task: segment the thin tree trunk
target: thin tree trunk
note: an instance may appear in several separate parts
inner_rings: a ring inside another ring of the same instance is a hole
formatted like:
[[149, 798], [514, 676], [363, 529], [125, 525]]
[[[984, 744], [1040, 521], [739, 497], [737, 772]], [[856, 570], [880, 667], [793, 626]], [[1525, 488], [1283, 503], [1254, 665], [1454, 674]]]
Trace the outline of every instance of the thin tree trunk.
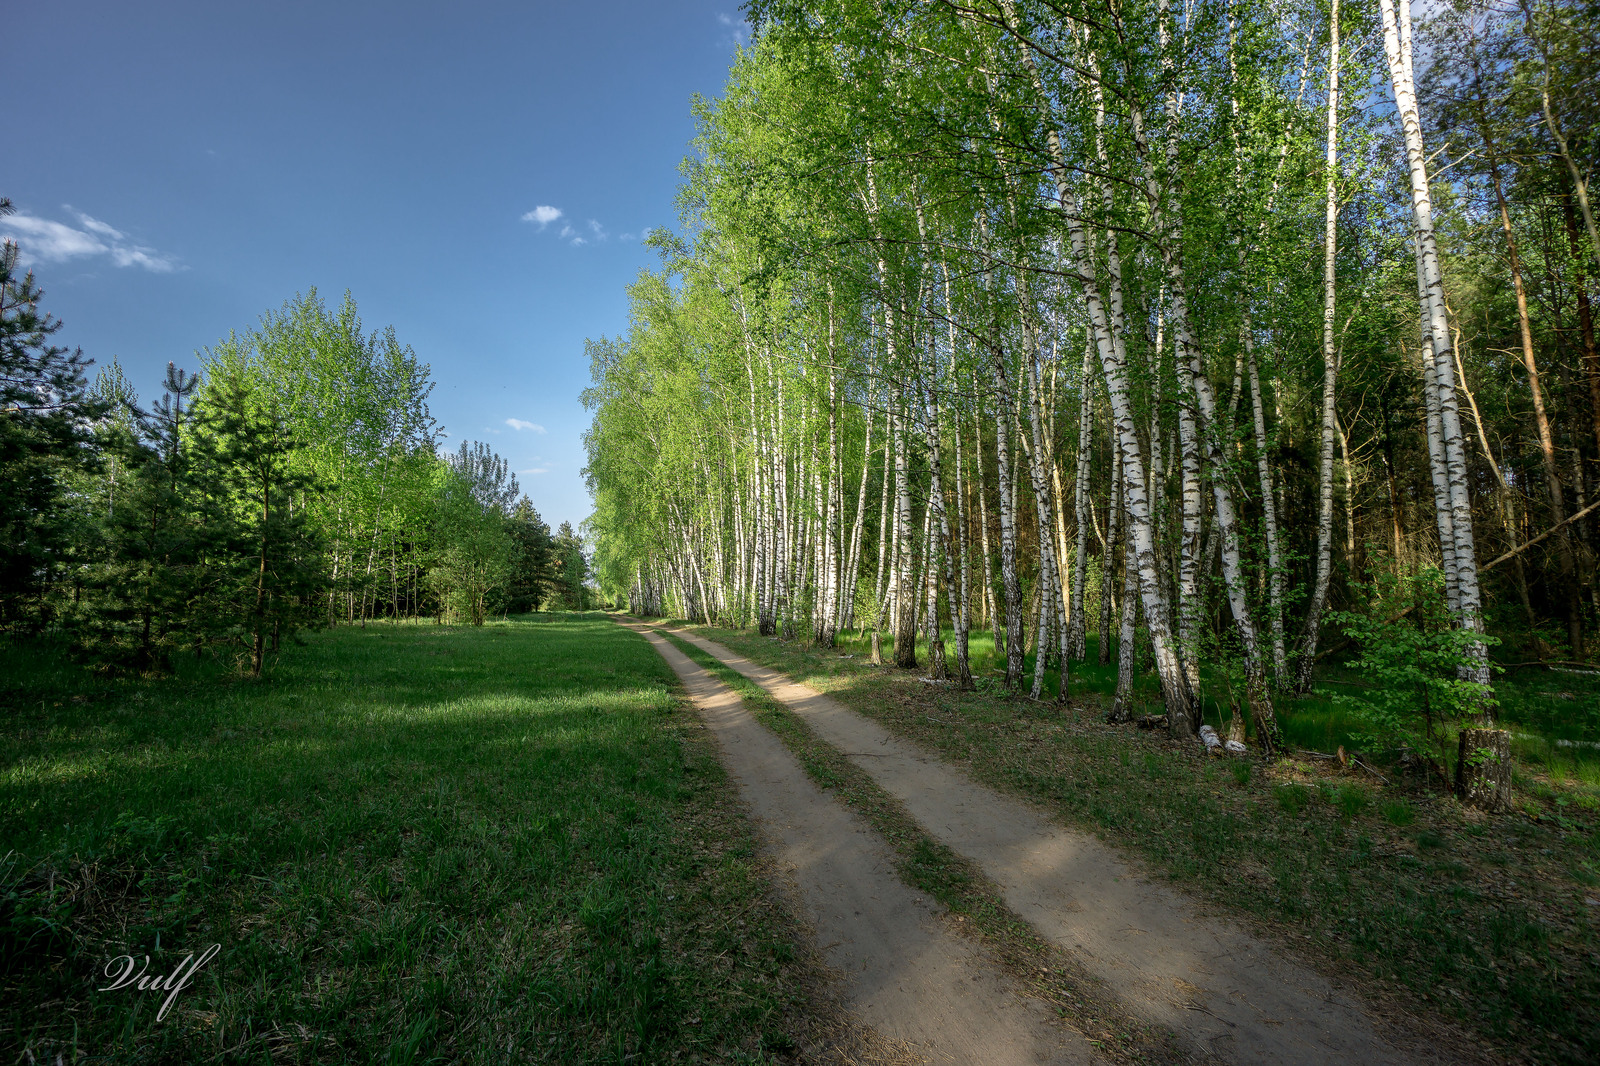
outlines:
[[845, 580], [849, 583], [842, 601], [844, 605], [840, 623], [840, 628], [853, 628], [855, 622], [856, 600], [859, 581], [867, 485], [871, 466], [873, 407], [866, 408], [862, 471], [858, 488], [857, 501], [850, 539], [849, 557], [845, 572]]
[[[1127, 386], [1125, 360], [1114, 339], [1101, 294], [1095, 257], [1090, 256], [1078, 198], [1068, 179], [1070, 170], [1065, 149], [1051, 119], [1048, 99], [1029, 45], [1024, 41], [1020, 44], [1023, 63], [1029, 74], [1040, 113], [1048, 122], [1048, 138], [1058, 197], [1069, 234], [1072, 264], [1080, 278], [1106, 383], [1119, 443], [1131, 470], [1126, 506], [1140, 570], [1140, 587], [1171, 729], [1177, 736], [1194, 736], [1194, 696], [1181, 658], [1171, 639], [1151, 532], [1143, 462]], [[1017, 20], [1012, 0], [1000, 0], [1007, 27], [1015, 27]]]
[[[1112, 722], [1128, 721], [1132, 716], [1132, 691], [1137, 668], [1136, 623], [1137, 595], [1137, 581], [1134, 568], [1125, 562], [1123, 569], [1123, 595], [1121, 604], [1118, 649], [1118, 679], [1108, 719]], [[1124, 556], [1126, 561], [1127, 552], [1125, 547]]]
[[[917, 666], [916, 647], [916, 590], [914, 582], [915, 555], [908, 458], [907, 452], [911, 438], [902, 417], [898, 419], [900, 443], [896, 453], [895, 472], [895, 488], [896, 524], [898, 539], [895, 570], [896, 592], [894, 610], [894, 664], [902, 669], [913, 669]], [[898, 411], [905, 411], [904, 394], [897, 399]]]
[[1085, 596], [1087, 581], [1087, 543], [1090, 522], [1088, 516], [1093, 429], [1093, 382], [1090, 341], [1086, 334], [1080, 389], [1077, 460], [1074, 494], [1076, 531], [1071, 596], [1069, 647], [1071, 659], [1081, 661], [1086, 657], [1086, 633]]
[[1330, 41], [1326, 129], [1325, 220], [1323, 333], [1322, 340], [1324, 369], [1322, 397], [1316, 574], [1297, 663], [1296, 691], [1303, 695], [1309, 691], [1331, 574], [1333, 522], [1332, 506], [1333, 460], [1338, 363], [1335, 348], [1337, 220], [1337, 118], [1339, 102], [1340, 0], [1331, 0]]
[[982, 443], [981, 410], [974, 410], [974, 451], [975, 489], [979, 506], [979, 519], [986, 620], [993, 636], [996, 654], [1004, 655], [1006, 646], [1005, 635], [998, 612], [989, 531], [989, 522]]
[[1097, 661], [1101, 666], [1110, 663], [1110, 629], [1114, 608], [1113, 583], [1115, 579], [1115, 553], [1121, 537], [1121, 516], [1124, 485], [1121, 449], [1113, 449], [1110, 474], [1108, 480], [1107, 513], [1107, 535], [1104, 542], [1101, 564], [1101, 592], [1097, 643]]
[[[1474, 86], [1481, 137], [1485, 146], [1489, 171], [1506, 245], [1517, 310], [1523, 362], [1526, 371], [1550, 505], [1552, 526], [1560, 526], [1566, 517], [1554, 443], [1546, 408], [1534, 348], [1518, 242], [1512, 225], [1499, 171], [1497, 149], [1484, 107], [1477, 50], [1469, 46], [1474, 75]], [[1557, 535], [1560, 582], [1566, 602], [1570, 640], [1576, 660], [1584, 659], [1582, 612], [1573, 550], [1569, 533], [1564, 527]]]
[[[1481, 633], [1480, 596], [1466, 465], [1455, 388], [1448, 321], [1433, 222], [1431, 199], [1411, 62], [1409, 0], [1397, 0], [1400, 13], [1397, 19], [1396, 0], [1380, 0], [1380, 13], [1384, 28], [1385, 53], [1404, 133], [1416, 230], [1416, 243], [1427, 318], [1432, 367], [1439, 401], [1440, 427], [1448, 482], [1458, 602], [1462, 628]], [[1480, 643], [1470, 645], [1468, 677], [1489, 692], [1490, 680], [1486, 648]], [[1492, 720], [1493, 702], [1487, 698], [1479, 702], [1485, 722]], [[1402, 45], [1398, 20], [1404, 19], [1405, 39]]]

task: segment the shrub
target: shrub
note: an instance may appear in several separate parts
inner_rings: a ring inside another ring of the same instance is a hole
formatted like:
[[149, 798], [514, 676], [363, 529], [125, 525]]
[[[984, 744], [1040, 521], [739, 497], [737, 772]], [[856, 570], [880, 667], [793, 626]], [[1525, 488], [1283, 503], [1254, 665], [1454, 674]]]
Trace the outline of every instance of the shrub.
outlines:
[[1446, 755], [1442, 722], [1480, 717], [1493, 710], [1493, 701], [1478, 684], [1462, 677], [1463, 667], [1477, 663], [1472, 646], [1496, 644], [1494, 637], [1460, 628], [1445, 606], [1443, 576], [1437, 568], [1429, 568], [1414, 576], [1385, 578], [1366, 590], [1371, 613], [1332, 612], [1329, 617], [1361, 648], [1361, 657], [1350, 664], [1371, 684], [1359, 695], [1333, 694], [1334, 701], [1350, 709], [1359, 724], [1357, 740], [1380, 750], [1433, 748]]

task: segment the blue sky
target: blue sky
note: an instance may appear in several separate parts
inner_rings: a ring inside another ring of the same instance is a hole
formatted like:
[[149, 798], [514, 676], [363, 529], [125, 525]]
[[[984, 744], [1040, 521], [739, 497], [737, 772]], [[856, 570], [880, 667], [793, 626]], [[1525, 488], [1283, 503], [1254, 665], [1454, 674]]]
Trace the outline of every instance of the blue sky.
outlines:
[[586, 415], [576, 397], [589, 380], [583, 340], [626, 329], [625, 285], [659, 260], [637, 238], [652, 226], [674, 226], [678, 166], [692, 134], [690, 94], [718, 94], [744, 26], [733, 0], [607, 3], [384, 3], [331, 0], [238, 4], [50, 1], [9, 11], [0, 49], [10, 87], [9, 150], [0, 157], [0, 190], [20, 211], [10, 222], [46, 293], [45, 307], [66, 323], [58, 339], [103, 363], [117, 355], [146, 398], [155, 394], [167, 360], [193, 367], [194, 353], [314, 285], [331, 304], [350, 289], [368, 329], [389, 325], [434, 369], [433, 412], [451, 437], [485, 440], [510, 460], [528, 494], [551, 524], [584, 519], [591, 508], [580, 476]]

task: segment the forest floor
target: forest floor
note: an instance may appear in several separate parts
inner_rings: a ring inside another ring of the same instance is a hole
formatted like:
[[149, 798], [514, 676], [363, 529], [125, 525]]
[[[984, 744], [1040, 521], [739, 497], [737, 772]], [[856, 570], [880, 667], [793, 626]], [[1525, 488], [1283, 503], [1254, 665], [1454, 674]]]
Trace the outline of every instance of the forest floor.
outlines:
[[[1187, 917], [1199, 923], [1239, 923], [1273, 946], [1278, 956], [1330, 977], [1356, 994], [1390, 1036], [1422, 1033], [1446, 1060], [1461, 1061], [1486, 1053], [1506, 1061], [1591, 1062], [1600, 1057], [1600, 844], [1590, 770], [1579, 748], [1553, 749], [1548, 738], [1526, 734], [1520, 743], [1545, 755], [1519, 763], [1517, 813], [1487, 817], [1461, 807], [1433, 782], [1374, 773], [1316, 758], [1213, 760], [1132, 726], [1106, 726], [1095, 686], [1081, 684], [1067, 708], [1010, 696], [986, 674], [973, 694], [927, 683], [917, 673], [870, 665], [852, 648], [825, 651], [751, 634], [695, 627], [692, 632], [833, 697], [900, 741], [909, 741], [1059, 826], [1082, 828], [1117, 846], [1151, 880], [1171, 880], [1199, 896]], [[1023, 968], [1053, 958], [1066, 979], [1042, 991], [1079, 1028], [1121, 1057], [1148, 1058], [1163, 1043], [1159, 1026], [1139, 1032], [1138, 1011], [1073, 957], [1062, 958], [1008, 904], [1006, 877], [985, 877], [984, 865], [943, 842], [951, 833], [908, 817], [906, 803], [872, 780], [873, 756], [842, 757], [809, 719], [770, 699], [757, 714], [801, 754], [809, 773], [866, 815], [900, 849], [902, 877], [921, 885]], [[1299, 729], [1332, 733], [1327, 705], [1311, 702]], [[760, 690], [744, 681], [746, 701], [759, 708]], [[1513, 690], [1505, 695], [1528, 702], [1539, 693]], [[1074, 1020], [1069, 1004], [1080, 992], [1085, 998]], [[1287, 728], [1295, 724], [1296, 708], [1284, 707]], [[699, 662], [715, 671], [717, 662], [698, 651]]]
[[[176, 678], [106, 680], [37, 645], [0, 645], [0, 1062], [769, 1062], [811, 1047], [832, 1049], [817, 1062], [893, 1061], [897, 1050], [853, 1023], [783, 898], [701, 722], [650, 645], [599, 616], [537, 616], [481, 628], [378, 624], [317, 634], [287, 651], [260, 683], [220, 667], [181, 662]], [[139, 960], [134, 975], [171, 975], [214, 943], [221, 946], [157, 1019], [167, 992], [110, 987], [126, 954]]]

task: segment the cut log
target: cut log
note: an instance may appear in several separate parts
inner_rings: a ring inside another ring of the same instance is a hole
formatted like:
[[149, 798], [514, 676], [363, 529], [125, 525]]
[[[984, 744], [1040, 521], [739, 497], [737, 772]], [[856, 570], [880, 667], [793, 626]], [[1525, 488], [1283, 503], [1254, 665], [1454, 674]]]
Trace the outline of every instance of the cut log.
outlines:
[[1465, 728], [1460, 733], [1455, 788], [1460, 799], [1469, 805], [1486, 811], [1497, 812], [1509, 809], [1511, 769], [1510, 734], [1504, 730]]

